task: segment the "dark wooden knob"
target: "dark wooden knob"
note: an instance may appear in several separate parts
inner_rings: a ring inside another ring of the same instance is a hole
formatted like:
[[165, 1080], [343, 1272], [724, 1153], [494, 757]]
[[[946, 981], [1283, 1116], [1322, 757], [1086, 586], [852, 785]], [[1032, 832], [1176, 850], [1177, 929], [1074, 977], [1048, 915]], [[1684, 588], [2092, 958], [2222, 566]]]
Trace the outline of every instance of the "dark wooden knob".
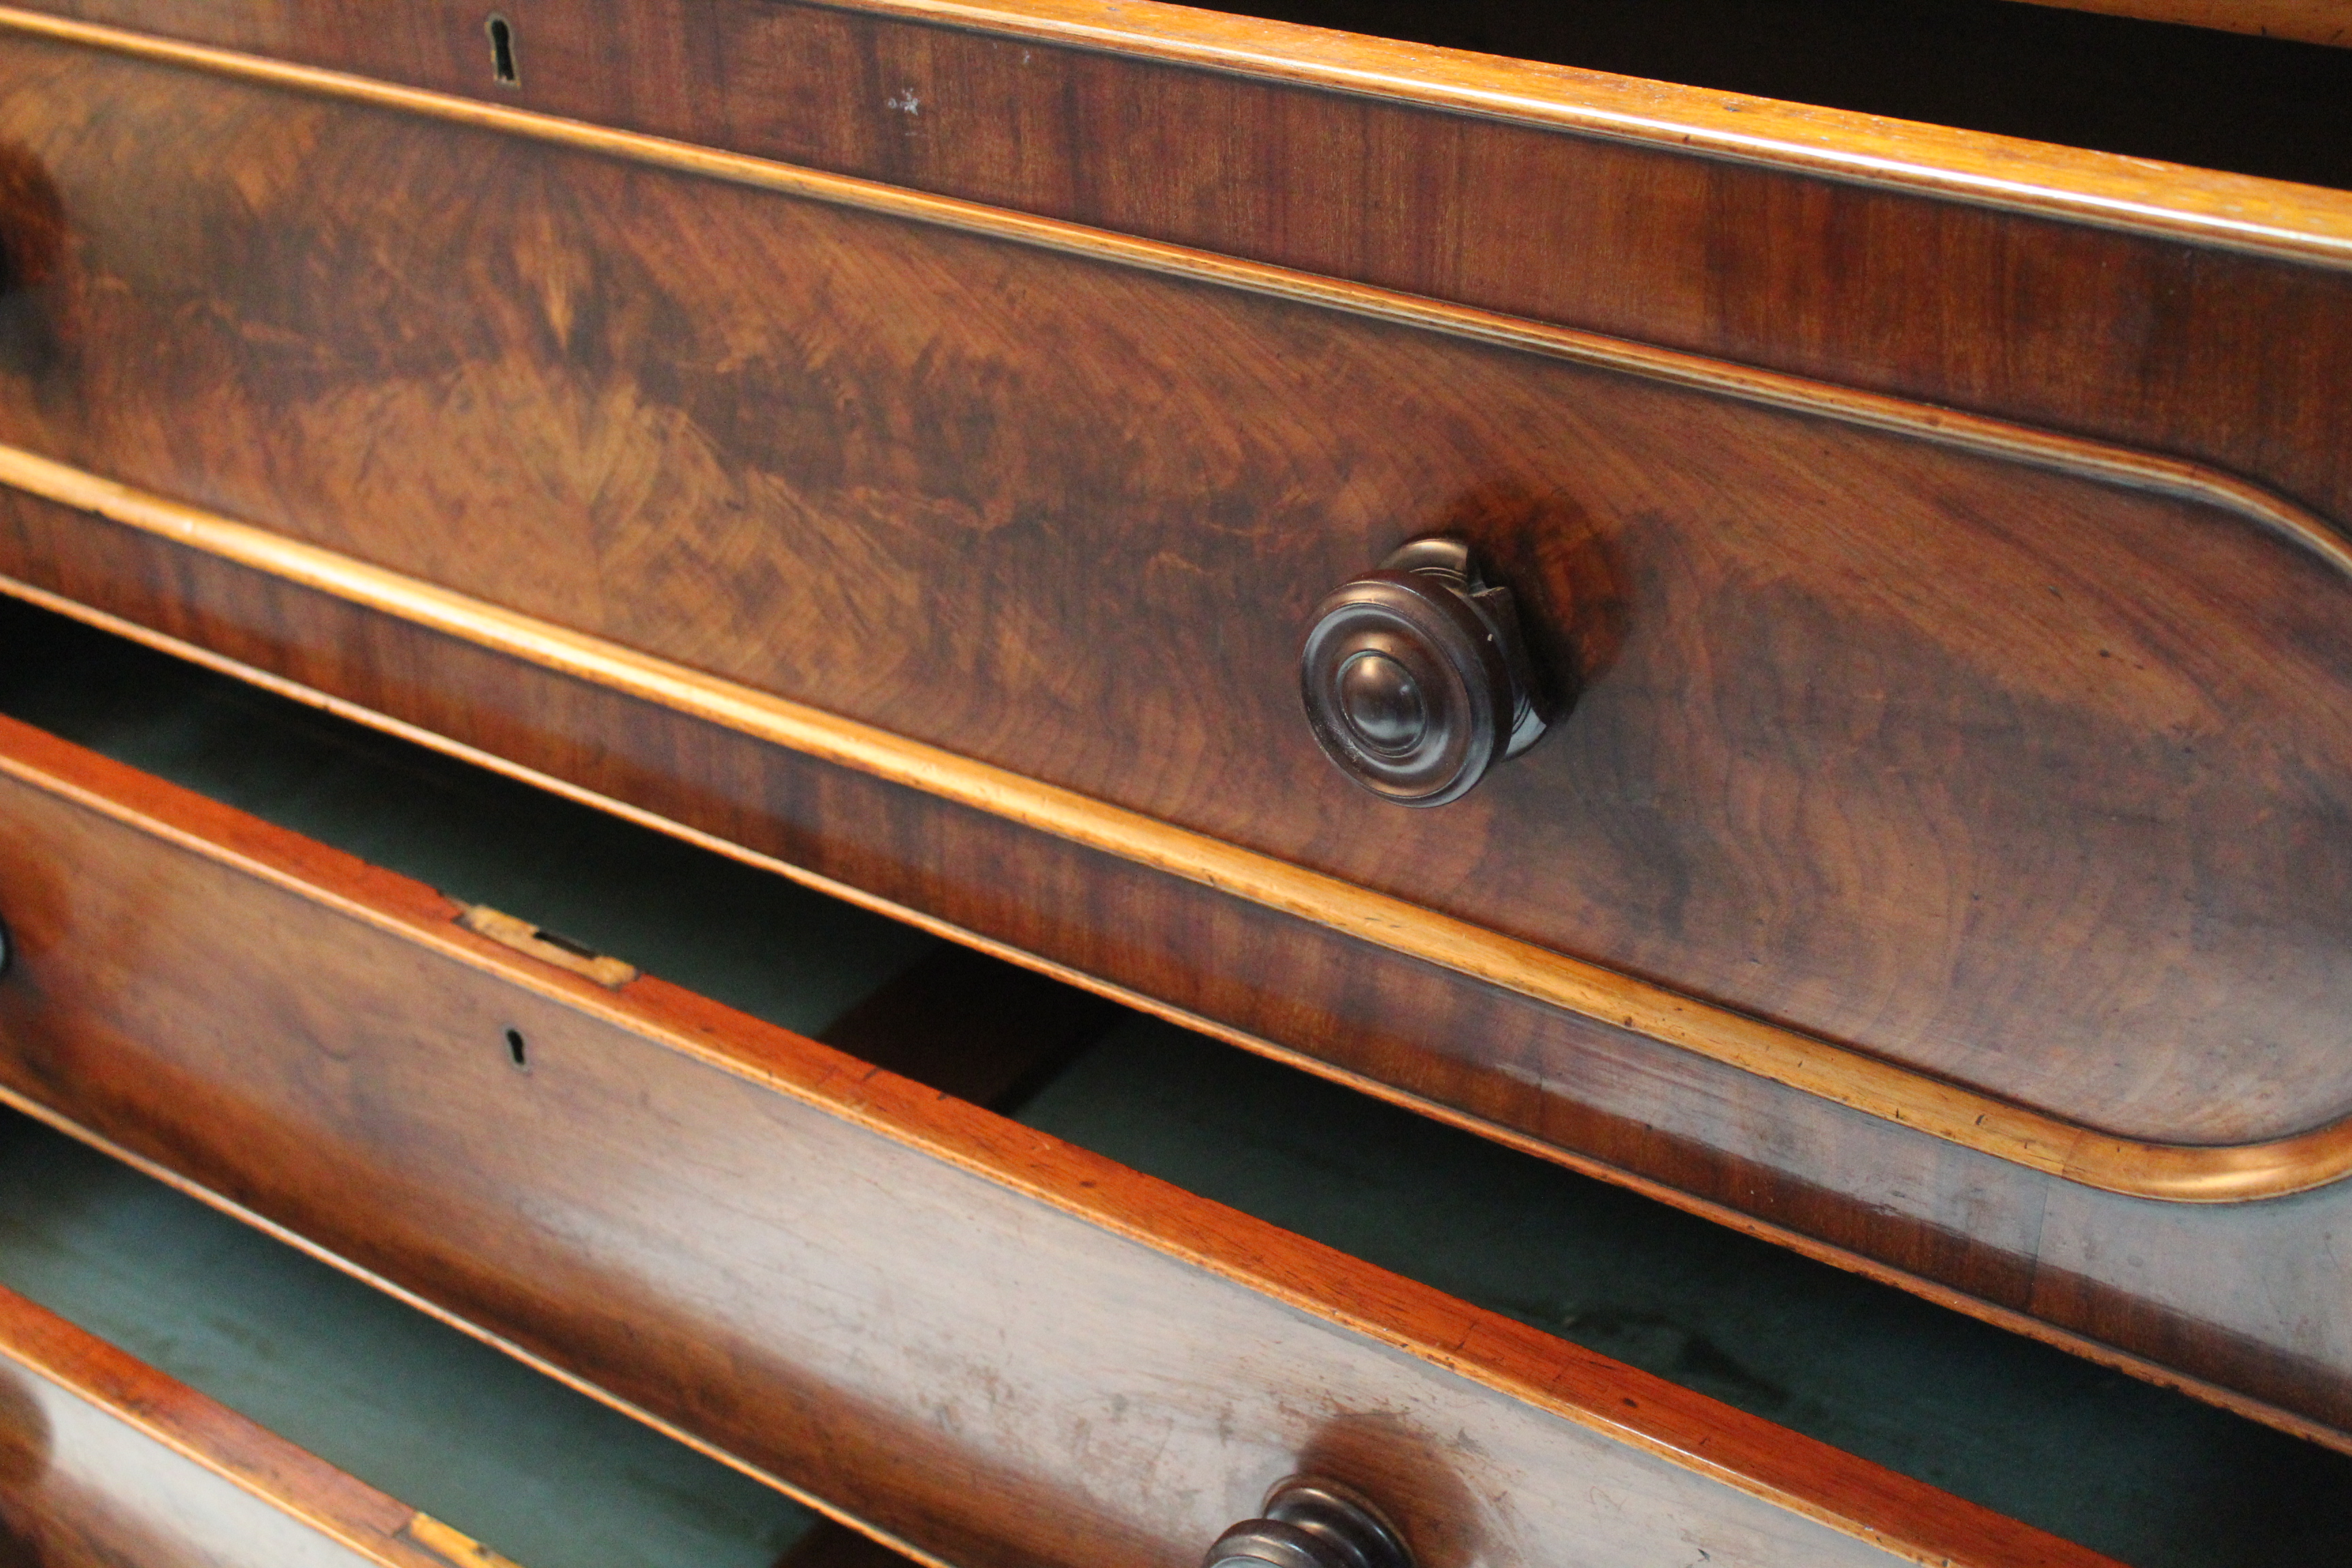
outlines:
[[1342, 1485], [1313, 1478], [1299, 1476], [1276, 1485], [1263, 1504], [1264, 1517], [1234, 1525], [1219, 1538], [1204, 1558], [1203, 1568], [1412, 1568], [1412, 1560], [1400, 1535], [1368, 1500]]
[[1508, 589], [1486, 583], [1475, 554], [1463, 541], [1435, 536], [1414, 541], [1389, 556], [1379, 569], [1347, 584], [1318, 605], [1301, 655], [1302, 697], [1310, 724], [1326, 754], [1359, 784], [1399, 804], [1427, 806], [1453, 801], [1474, 786], [1495, 763], [1525, 751], [1546, 729], [1547, 716]]

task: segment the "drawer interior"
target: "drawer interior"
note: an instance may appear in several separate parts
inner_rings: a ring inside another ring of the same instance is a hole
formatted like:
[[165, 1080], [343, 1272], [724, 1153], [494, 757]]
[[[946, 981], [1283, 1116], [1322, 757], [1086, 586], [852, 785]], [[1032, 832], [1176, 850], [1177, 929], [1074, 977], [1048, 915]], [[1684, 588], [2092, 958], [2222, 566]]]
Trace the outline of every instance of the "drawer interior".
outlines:
[[2000, 0], [1221, 0], [1214, 9], [1372, 35], [2340, 188], [2352, 184], [2352, 137], [2346, 134], [2347, 104], [2352, 104], [2352, 50]]
[[[2147, 1568], [2247, 1563], [2352, 1537], [2352, 1461], [1652, 1202], [993, 963], [750, 868], [37, 611], [0, 605], [0, 710], [477, 902], [489, 903], [757, 1015], [1013, 1113], [1041, 1130]], [[457, 1364], [502, 1368], [495, 1354], [43, 1131], [20, 1127], [0, 1163], [1, 1213], [156, 1226], [155, 1242], [104, 1253], [151, 1266], [218, 1256], [217, 1279], [301, 1278], [261, 1291], [283, 1315], [323, 1324], [330, 1299], [400, 1327], [327, 1331], [331, 1342], [443, 1342]], [[163, 1303], [149, 1327], [87, 1324], [355, 1472], [529, 1563], [605, 1560], [559, 1555], [430, 1478], [382, 1474], [338, 1445], [335, 1415], [315, 1432], [267, 1402], [268, 1376], [244, 1393], [205, 1367], [236, 1331], [174, 1327], [188, 1300], [230, 1289], [203, 1270], [144, 1289], [113, 1279], [79, 1310], [37, 1271], [74, 1250], [20, 1218], [0, 1233], [0, 1280], [75, 1318], [118, 1300]], [[564, 1452], [571, 1421], [620, 1421], [591, 1407], [531, 1432], [485, 1433], [488, 1443], [400, 1440], [429, 1460], [488, 1450], [514, 1462]], [[752, 1556], [782, 1541], [790, 1511], [760, 1512], [723, 1470], [704, 1480], [747, 1511]], [[486, 1489], [525, 1514], [578, 1515], [520, 1477]], [[396, 1381], [464, 1394], [494, 1373], [422, 1369]]]

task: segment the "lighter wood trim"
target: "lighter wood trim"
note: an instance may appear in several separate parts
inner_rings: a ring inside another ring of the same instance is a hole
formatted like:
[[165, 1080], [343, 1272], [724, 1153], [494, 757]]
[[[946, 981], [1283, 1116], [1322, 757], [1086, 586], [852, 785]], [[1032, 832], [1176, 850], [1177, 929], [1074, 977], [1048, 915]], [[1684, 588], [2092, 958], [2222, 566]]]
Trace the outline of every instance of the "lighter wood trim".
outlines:
[[605, 955], [579, 952], [549, 940], [530, 922], [484, 905], [467, 905], [457, 916], [457, 924], [537, 959], [576, 973], [609, 989], [617, 989], [637, 977], [638, 970], [623, 960]]
[[2304, 1191], [2352, 1174], [2352, 1118], [2287, 1139], [2233, 1146], [2181, 1145], [2131, 1139], [2054, 1117], [1785, 1026], [1748, 1016], [1362, 887], [1070, 791], [161, 497], [0, 445], [0, 483], [468, 643], [1181, 878], [1589, 1018], [1633, 1031], [1879, 1118], [2078, 1183], [2127, 1194], [2184, 1202], [2234, 1202]]
[[461, 1532], [419, 1510], [403, 1526], [400, 1535], [457, 1568], [518, 1568], [513, 1563]]
[[[1144, 0], [826, 0], [833, 7], [1356, 94], [2100, 226], [2341, 268], [2352, 268], [2352, 193], [1580, 69], [1237, 17]], [[1, 29], [425, 113], [722, 175], [763, 160], [115, 27], [0, 6]], [[911, 202], [949, 209], [969, 205], [899, 192]], [[803, 175], [842, 188], [870, 184], [843, 176]]]
[[2191, 26], [2303, 42], [2340, 47], [2352, 46], [2352, 0], [2027, 0], [2032, 4], [2162, 23]]
[[[1228, 16], [1150, 0], [824, 0], [830, 7], [905, 18], [1394, 100], [2024, 213], [2305, 260], [2352, 263], [2352, 193], [1586, 69]], [[2215, 10], [2235, 0], [2207, 0]]]

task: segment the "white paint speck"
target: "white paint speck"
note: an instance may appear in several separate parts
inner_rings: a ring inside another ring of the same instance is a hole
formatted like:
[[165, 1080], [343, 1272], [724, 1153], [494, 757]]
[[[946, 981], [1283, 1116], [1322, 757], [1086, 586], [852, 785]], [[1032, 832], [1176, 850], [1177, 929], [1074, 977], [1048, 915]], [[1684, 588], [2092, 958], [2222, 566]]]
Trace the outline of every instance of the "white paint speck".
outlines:
[[901, 110], [910, 115], [919, 114], [919, 101], [912, 89], [908, 88], [886, 100], [887, 106], [892, 109]]

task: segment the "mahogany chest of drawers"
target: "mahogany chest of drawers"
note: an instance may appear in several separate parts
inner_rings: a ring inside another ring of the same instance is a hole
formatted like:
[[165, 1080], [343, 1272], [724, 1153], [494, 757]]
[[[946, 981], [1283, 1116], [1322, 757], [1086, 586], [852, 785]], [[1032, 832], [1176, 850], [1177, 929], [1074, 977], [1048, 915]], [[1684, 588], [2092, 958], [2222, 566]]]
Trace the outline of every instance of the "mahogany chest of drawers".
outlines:
[[[1953, 48], [2131, 49], [2251, 103], [2242, 136], [2083, 108], [2106, 151], [1151, 4], [728, 1], [407, 7], [184, 3], [0, 10], [0, 591], [613, 812], [1038, 972], [2338, 1447], [2352, 1446], [2352, 157], [2302, 134], [2352, 81], [2352, 54], [1981, 2], [1920, 8]], [[2072, 1549], [1079, 1152], [854, 1058], [564, 942], [16, 727], [0, 733], [0, 903], [16, 951], [0, 1001], [1, 1092], [928, 1556], [960, 1563], [1189, 1561], [1286, 1473], [1329, 1475], [1388, 1508], [1419, 1563], [1657, 1562], [1668, 1518], [1710, 1562], [2067, 1562]], [[1488, 9], [1446, 23], [1491, 48], [1579, 58], [1577, 23]], [[1177, 1365], [1161, 1453], [1101, 1412]], [[925, 1391], [988, 1367], [987, 1412], [941, 1415]]]

